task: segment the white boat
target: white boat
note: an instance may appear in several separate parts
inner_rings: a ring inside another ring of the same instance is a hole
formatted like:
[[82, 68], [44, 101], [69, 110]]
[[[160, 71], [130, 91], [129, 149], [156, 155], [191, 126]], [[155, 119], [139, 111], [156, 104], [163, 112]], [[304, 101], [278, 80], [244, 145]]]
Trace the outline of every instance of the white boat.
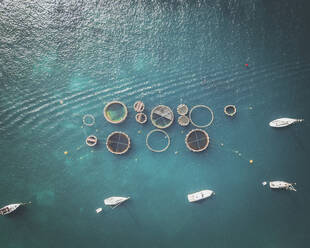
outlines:
[[[269, 187], [273, 189], [283, 189], [287, 190], [298, 191], [292, 186], [295, 185], [297, 184], [295, 183], [290, 183], [283, 181], [270, 181], [269, 183]], [[266, 185], [266, 182], [264, 182], [263, 185]]]
[[28, 204], [31, 204], [31, 202], [27, 203], [18, 203], [12, 204], [5, 206], [0, 209], [0, 215], [5, 215], [9, 214], [13, 212], [20, 206]]
[[96, 213], [98, 213], [102, 212], [102, 208], [97, 208], [96, 211]]
[[269, 123], [270, 126], [273, 127], [277, 128], [284, 127], [291, 125], [298, 122], [302, 122], [305, 120], [301, 119], [285, 118], [282, 118], [274, 120]]
[[203, 190], [198, 192], [190, 194], [187, 195], [189, 203], [190, 202], [194, 202], [199, 201], [203, 199], [207, 198], [213, 195], [215, 195], [215, 193], [211, 190]]
[[131, 198], [129, 197], [118, 197], [115, 196], [107, 198], [104, 200], [104, 204], [112, 207], [112, 209], [116, 208], [118, 206], [129, 199]]

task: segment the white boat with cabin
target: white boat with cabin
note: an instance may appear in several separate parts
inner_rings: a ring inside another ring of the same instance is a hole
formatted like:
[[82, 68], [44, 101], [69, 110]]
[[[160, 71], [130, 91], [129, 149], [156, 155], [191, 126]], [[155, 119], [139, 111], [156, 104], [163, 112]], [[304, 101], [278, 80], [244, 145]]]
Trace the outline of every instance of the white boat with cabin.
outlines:
[[1, 208], [0, 211], [0, 215], [5, 215], [9, 214], [13, 212], [20, 206], [24, 205], [31, 204], [31, 202], [27, 203], [20, 203], [10, 204]]
[[277, 128], [284, 127], [291, 125], [298, 122], [302, 122], [305, 120], [301, 119], [285, 118], [282, 118], [274, 120], [269, 123], [269, 126]]
[[190, 202], [194, 202], [199, 201], [212, 196], [213, 195], [215, 195], [215, 192], [211, 190], [204, 190], [190, 194], [187, 195], [188, 201]]
[[121, 204], [131, 198], [129, 197], [121, 197], [114, 196], [107, 198], [104, 200], [104, 204], [113, 207], [111, 208], [115, 208]]
[[[273, 189], [282, 189], [294, 191], [298, 191], [292, 186], [295, 185], [297, 184], [295, 183], [290, 183], [283, 181], [270, 181], [269, 183], [269, 187]], [[266, 182], [261, 183], [265, 186], [268, 183]]]

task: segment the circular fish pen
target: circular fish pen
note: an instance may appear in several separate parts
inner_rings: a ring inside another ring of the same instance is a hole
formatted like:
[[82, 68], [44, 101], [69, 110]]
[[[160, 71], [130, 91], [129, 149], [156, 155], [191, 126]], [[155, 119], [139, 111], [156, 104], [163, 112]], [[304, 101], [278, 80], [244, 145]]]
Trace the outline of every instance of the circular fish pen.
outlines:
[[143, 124], [147, 122], [147, 118], [146, 114], [142, 113], [137, 113], [135, 117], [136, 121], [141, 124]]
[[138, 112], [138, 113], [143, 111], [145, 107], [144, 103], [142, 101], [138, 101], [134, 103], [134, 107], [133, 105], [135, 111]]
[[168, 127], [173, 123], [174, 117], [172, 110], [167, 106], [163, 105], [159, 105], [154, 108], [153, 109], [150, 116], [152, 123], [155, 127], [163, 129]]
[[128, 112], [126, 105], [122, 102], [118, 101], [111, 101], [113, 102], [109, 102], [105, 107], [103, 113], [106, 120], [111, 123], [116, 124], [123, 122], [126, 119]]
[[[153, 152], [157, 152], [158, 153], [166, 151], [169, 148], [170, 144], [170, 138], [168, 134], [168, 133], [163, 130], [159, 129], [155, 129], [151, 131], [147, 134], [146, 139], [146, 145], [149, 150]], [[150, 136], [154, 133], [156, 132], [164, 134], [167, 139], [167, 145], [161, 149], [156, 149], [150, 146], [149, 141]]]
[[226, 115], [231, 117], [235, 115], [237, 111], [236, 106], [234, 105], [228, 105], [224, 107], [224, 112]]
[[[212, 110], [211, 109], [211, 108], [205, 105], [198, 105], [194, 106], [190, 111], [189, 114], [189, 118], [192, 124], [196, 127], [201, 128], [205, 128], [211, 125], [214, 119], [214, 115]], [[210, 122], [204, 125], [199, 125], [194, 122], [192, 118], [192, 114], [195, 109], [199, 109], [199, 108], [203, 109], [207, 109], [210, 113], [211, 114], [211, 118]]]
[[188, 126], [190, 122], [190, 120], [187, 116], [183, 115], [182, 115], [178, 117], [178, 122], [180, 126]]
[[107, 148], [111, 153], [116, 154], [123, 154], [127, 152], [130, 147], [130, 140], [129, 136], [125, 133], [121, 132], [112, 132], [107, 138], [106, 144]]
[[87, 126], [93, 126], [95, 124], [95, 120], [94, 116], [90, 114], [87, 114], [83, 116], [83, 124]]
[[181, 105], [178, 105], [177, 109], [177, 113], [180, 115], [186, 115], [188, 113], [188, 109], [187, 105], [183, 104], [179, 104]]
[[96, 145], [98, 140], [97, 141], [97, 137], [95, 135], [91, 135], [87, 137], [86, 140], [86, 144], [91, 147], [95, 146]]
[[208, 147], [209, 143], [209, 138], [208, 133], [203, 130], [199, 129], [196, 129], [192, 130], [186, 135], [185, 142], [188, 149], [193, 152], [199, 152], [203, 151]]

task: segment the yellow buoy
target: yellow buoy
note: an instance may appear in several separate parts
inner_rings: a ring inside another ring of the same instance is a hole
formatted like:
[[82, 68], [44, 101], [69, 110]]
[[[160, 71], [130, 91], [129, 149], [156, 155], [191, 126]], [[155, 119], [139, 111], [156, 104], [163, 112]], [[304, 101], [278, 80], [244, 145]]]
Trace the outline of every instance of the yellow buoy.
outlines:
[[64, 154], [67, 155], [68, 153], [68, 151], [64, 151]]
[[249, 163], [252, 164], [253, 162], [253, 160], [249, 160]]

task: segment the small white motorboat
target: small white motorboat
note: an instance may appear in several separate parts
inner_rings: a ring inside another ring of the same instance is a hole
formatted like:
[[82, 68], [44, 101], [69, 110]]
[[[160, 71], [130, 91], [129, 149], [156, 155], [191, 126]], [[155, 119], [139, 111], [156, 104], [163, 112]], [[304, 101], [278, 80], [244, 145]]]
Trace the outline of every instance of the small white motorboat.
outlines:
[[107, 198], [104, 200], [104, 204], [112, 207], [112, 209], [116, 208], [118, 206], [129, 199], [131, 198], [129, 197], [118, 197], [115, 196]]
[[0, 215], [5, 215], [9, 214], [13, 212], [20, 206], [24, 205], [31, 204], [31, 202], [27, 203], [18, 203], [12, 204], [5, 206], [0, 209]]
[[[295, 183], [290, 183], [283, 181], [270, 181], [269, 183], [269, 187], [273, 189], [283, 189], [287, 190], [298, 191], [292, 186], [295, 185], [297, 184]], [[267, 183], [268, 182], [263, 182], [264, 187]]]
[[189, 194], [187, 196], [189, 202], [194, 202], [199, 201], [203, 199], [207, 198], [213, 195], [216, 195], [214, 194], [216, 193], [211, 190], [203, 190], [195, 193]]
[[291, 125], [298, 122], [302, 122], [305, 120], [301, 119], [285, 118], [282, 118], [274, 120], [269, 123], [269, 126], [277, 128], [284, 127]]
[[96, 211], [96, 213], [98, 213], [102, 212], [102, 208], [97, 208]]

